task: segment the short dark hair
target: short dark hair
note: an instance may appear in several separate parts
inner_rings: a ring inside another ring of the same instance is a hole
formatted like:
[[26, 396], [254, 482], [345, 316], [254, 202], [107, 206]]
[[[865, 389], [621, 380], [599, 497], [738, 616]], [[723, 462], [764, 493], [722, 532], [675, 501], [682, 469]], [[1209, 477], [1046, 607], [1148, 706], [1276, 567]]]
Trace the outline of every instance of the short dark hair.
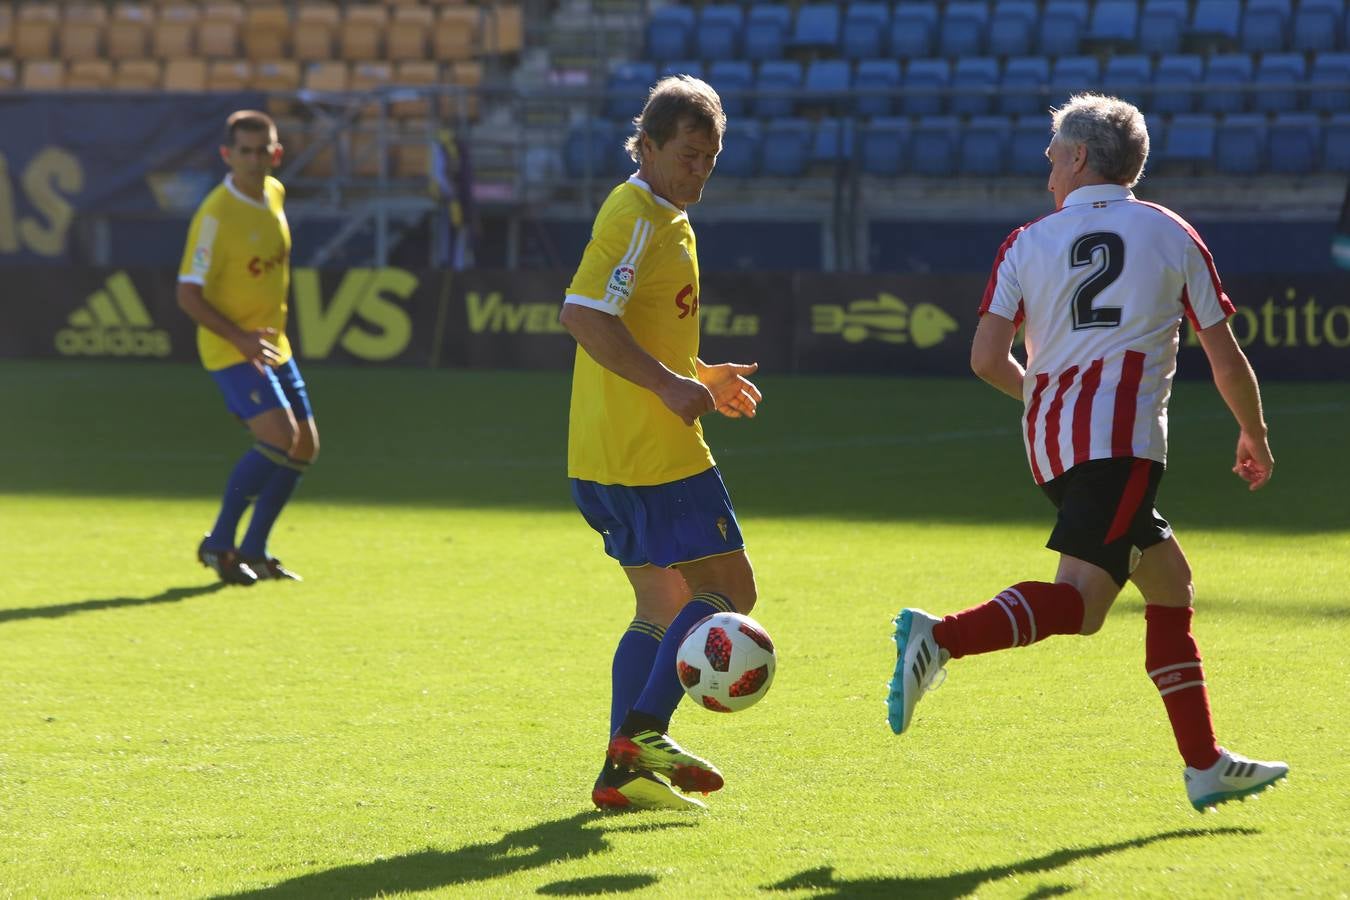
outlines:
[[659, 148], [676, 135], [681, 126], [706, 132], [720, 143], [725, 132], [726, 118], [720, 98], [714, 89], [704, 81], [689, 75], [672, 75], [662, 79], [653, 86], [643, 110], [633, 121], [635, 129], [624, 144], [631, 159], [641, 164], [641, 138], [645, 132]]
[[236, 133], [242, 131], [253, 133], [265, 132], [269, 136], [269, 141], [273, 142], [277, 141], [277, 130], [274, 120], [264, 112], [244, 109], [234, 112], [227, 119], [226, 127], [225, 142], [227, 146], [233, 146]]

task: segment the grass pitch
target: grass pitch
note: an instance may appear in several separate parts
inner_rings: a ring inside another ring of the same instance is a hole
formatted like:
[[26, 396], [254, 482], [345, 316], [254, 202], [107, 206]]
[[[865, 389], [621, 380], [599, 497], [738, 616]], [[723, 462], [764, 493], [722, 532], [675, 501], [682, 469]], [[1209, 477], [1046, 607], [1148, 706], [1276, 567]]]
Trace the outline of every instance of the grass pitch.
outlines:
[[728, 778], [705, 814], [598, 815], [587, 800], [605, 737], [610, 652], [632, 613], [626, 583], [569, 503], [564, 475], [566, 375], [307, 369], [324, 449], [274, 533], [273, 548], [306, 582], [223, 589], [192, 558], [228, 469], [247, 443], [198, 369], [169, 366], [3, 363], [0, 378], [7, 433], [0, 460], [0, 897], [371, 897], [375, 895], [745, 897], [1345, 896], [1350, 879], [1347, 644], [1350, 640], [1350, 487], [1341, 462], [1350, 439], [1350, 391], [1345, 384], [1265, 386], [1278, 471], [1268, 489], [1249, 495], [1228, 471], [1236, 431], [1211, 386], [1184, 382], [1173, 401], [1172, 457], [1158, 506], [1172, 521], [1197, 573], [1197, 627], [1221, 740], [1244, 754], [1289, 761], [1291, 780], [1258, 800], [1202, 817], [1189, 809], [1164, 709], [1143, 671], [1142, 601], [1128, 588], [1101, 634], [955, 662], [903, 739], [888, 732], [883, 699], [894, 656], [888, 619], [904, 604], [946, 613], [985, 599], [1014, 580], [1051, 577], [1050, 508], [1029, 480], [1017, 431], [1017, 405], [974, 381], [762, 377], [767, 400], [755, 422], [710, 421], [707, 430], [741, 517], [761, 586], [757, 616], [779, 645], [779, 675], [765, 702], [733, 717], [682, 707], [672, 729], [682, 743], [716, 761]]

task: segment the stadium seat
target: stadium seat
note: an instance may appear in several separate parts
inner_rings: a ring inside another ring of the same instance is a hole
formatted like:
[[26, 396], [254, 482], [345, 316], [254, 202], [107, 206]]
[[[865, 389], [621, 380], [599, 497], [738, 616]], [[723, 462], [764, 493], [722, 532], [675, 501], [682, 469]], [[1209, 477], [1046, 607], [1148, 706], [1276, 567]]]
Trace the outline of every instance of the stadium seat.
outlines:
[[1243, 14], [1240, 39], [1241, 49], [1251, 52], [1280, 52], [1286, 49], [1289, 13], [1287, 5], [1280, 0], [1247, 0]]
[[104, 59], [84, 59], [71, 61], [68, 68], [65, 88], [71, 90], [94, 91], [108, 90], [113, 82], [113, 67], [111, 61]]
[[[18, 83], [18, 74], [14, 60], [0, 58], [0, 90], [10, 90], [16, 88]], [[8, 13], [0, 13], [1, 17]]]
[[999, 100], [999, 111], [1007, 115], [1027, 115], [1044, 113], [1049, 103], [1048, 97], [1041, 93], [1032, 92], [1031, 88], [1043, 88], [1049, 83], [1050, 71], [1049, 61], [1043, 57], [1022, 57], [1007, 60], [1001, 83], [1002, 88]]
[[891, 18], [888, 4], [876, 2], [852, 2], [848, 7], [844, 15], [841, 31], [841, 55], [848, 59], [858, 60], [881, 57], [886, 51], [885, 42]]
[[1213, 160], [1216, 143], [1216, 125], [1214, 116], [1206, 113], [1194, 113], [1174, 115], [1167, 129], [1165, 142], [1161, 149], [1162, 161], [1207, 165]]
[[891, 21], [889, 42], [891, 55], [901, 58], [925, 58], [932, 55], [935, 45], [939, 16], [937, 4], [933, 2], [903, 3], [897, 6]]
[[245, 56], [251, 60], [279, 59], [286, 55], [291, 26], [289, 13], [284, 6], [274, 5], [253, 6], [248, 9], [242, 31], [242, 42]]
[[1345, 3], [1341, 0], [1302, 0], [1293, 17], [1291, 37], [1291, 49], [1297, 51], [1323, 51], [1335, 49], [1338, 35], [1345, 17]]
[[971, 90], [982, 89], [975, 93], [954, 93], [949, 104], [953, 114], [981, 116], [989, 113], [999, 80], [999, 64], [995, 57], [963, 57], [956, 60], [951, 83], [953, 88], [961, 88]]
[[759, 174], [762, 149], [762, 136], [758, 123], [743, 121], [733, 121], [728, 124], [717, 166], [719, 174], [732, 177], [749, 178]]
[[704, 64], [698, 60], [675, 60], [663, 64], [658, 74], [661, 78], [673, 75], [688, 75], [703, 80], [705, 72]]
[[1066, 102], [1072, 94], [1097, 89], [1100, 79], [1100, 64], [1096, 56], [1071, 56], [1058, 58], [1052, 67], [1050, 82], [1050, 102], [1052, 106], [1059, 106]]
[[[901, 73], [899, 61], [894, 59], [871, 59], [860, 61], [857, 65], [854, 80], [854, 90], [869, 89], [895, 89], [901, 84]], [[894, 107], [894, 96], [877, 96], [858, 96], [855, 102], [855, 111], [859, 116], [890, 116]]]
[[228, 10], [232, 8], [216, 4], [206, 8], [203, 19], [197, 27], [197, 52], [202, 56], [212, 59], [226, 61], [235, 60], [239, 55], [239, 38], [242, 21], [242, 8], [235, 8], [239, 13], [233, 16]]
[[66, 66], [61, 60], [29, 60], [22, 64], [20, 84], [22, 89], [32, 91], [51, 91], [64, 89], [66, 82]]
[[241, 92], [248, 89], [252, 80], [252, 64], [245, 59], [234, 59], [230, 60], [212, 60], [208, 64], [206, 90], [214, 92]]
[[1151, 102], [1152, 65], [1150, 57], [1142, 55], [1118, 55], [1108, 58], [1102, 77], [1102, 87], [1105, 93], [1125, 99], [1141, 108], [1147, 108]]
[[892, 177], [901, 174], [908, 166], [908, 152], [911, 126], [908, 119], [902, 118], [879, 117], [860, 127], [859, 142], [860, 165], [864, 174]]
[[761, 118], [778, 117], [788, 117], [793, 115], [794, 102], [803, 85], [803, 75], [800, 62], [788, 60], [772, 60], [761, 62], [755, 84], [755, 90], [777, 92], [778, 96], [757, 96], [754, 102], [754, 115]]
[[1045, 152], [1050, 140], [1049, 120], [1043, 115], [1030, 115], [1019, 117], [1013, 127], [1010, 143], [1008, 168], [1011, 173], [1021, 175], [1048, 175], [1049, 167]]
[[1311, 110], [1330, 113], [1350, 112], [1350, 53], [1336, 53], [1324, 52], [1316, 55], [1309, 73], [1309, 83], [1325, 87], [1310, 92], [1308, 104]]
[[850, 62], [842, 59], [817, 59], [808, 64], [804, 85], [805, 91], [802, 105], [808, 107], [822, 110], [830, 114], [842, 112], [848, 100], [846, 95], [852, 86], [852, 75]]
[[610, 174], [613, 170], [615, 144], [621, 143], [619, 130], [614, 123], [606, 119], [591, 118], [577, 123], [570, 128], [564, 143], [563, 152], [564, 169], [570, 178], [596, 177]]
[[1203, 81], [1206, 87], [1200, 98], [1200, 108], [1207, 112], [1240, 113], [1247, 109], [1247, 88], [1252, 81], [1254, 69], [1251, 56], [1244, 53], [1216, 54], [1210, 57]]
[[166, 60], [185, 59], [193, 58], [196, 53], [195, 46], [196, 32], [200, 19], [200, 11], [197, 7], [180, 4], [160, 8], [159, 16], [152, 29], [152, 52], [155, 57]]
[[59, 56], [66, 61], [87, 60], [101, 57], [102, 51], [103, 32], [106, 20], [106, 10], [101, 6], [78, 5], [70, 8], [59, 27], [58, 34]]
[[474, 59], [482, 45], [482, 19], [479, 8], [470, 6], [448, 6], [441, 9], [431, 36], [433, 58], [442, 62]]
[[[397, 64], [394, 81], [400, 86], [431, 88], [440, 83], [440, 64], [429, 60], [406, 60]], [[430, 99], [423, 97], [403, 97], [390, 102], [390, 115], [403, 120], [412, 119], [424, 119], [432, 115], [432, 105]]]
[[740, 54], [744, 21], [744, 16], [741, 6], [733, 4], [708, 4], [703, 7], [694, 30], [694, 51], [703, 59], [711, 61], [738, 58]]
[[[1254, 84], [1258, 86], [1283, 84], [1298, 85], [1306, 80], [1306, 63], [1303, 54], [1266, 54], [1262, 58], [1255, 72]], [[1292, 112], [1300, 108], [1300, 94], [1292, 89], [1288, 90], [1266, 91], [1259, 90], [1254, 93], [1252, 105], [1256, 112]]]
[[670, 60], [686, 58], [690, 53], [691, 39], [695, 24], [695, 13], [690, 7], [675, 5], [668, 5], [657, 8], [652, 14], [646, 27], [647, 57], [656, 60]]
[[814, 2], [802, 4], [798, 7], [792, 35], [788, 43], [789, 47], [800, 50], [814, 50], [832, 53], [837, 51], [840, 39], [840, 10], [838, 4]]
[[1269, 138], [1270, 170], [1279, 174], [1302, 175], [1313, 173], [1318, 169], [1319, 148], [1321, 143], [1319, 117], [1312, 113], [1291, 112], [1276, 115], [1270, 126]]
[[1200, 85], [1203, 74], [1203, 60], [1198, 55], [1166, 55], [1159, 59], [1154, 77], [1155, 94], [1150, 109], [1155, 112], [1166, 113], [1190, 113], [1196, 108], [1198, 93], [1187, 89]]
[[[905, 75], [904, 85], [905, 89], [920, 89], [945, 88], [950, 84], [950, 69], [948, 61], [944, 59], [919, 59], [910, 62]], [[905, 114], [915, 116], [937, 115], [943, 112], [943, 97], [937, 93], [902, 96], [902, 109]]]
[[1047, 0], [1040, 22], [1038, 37], [1040, 53], [1049, 56], [1070, 56], [1078, 53], [1081, 41], [1088, 24], [1088, 0]]
[[749, 107], [748, 98], [744, 95], [753, 87], [753, 72], [750, 62], [743, 60], [725, 60], [712, 63], [708, 70], [708, 82], [721, 96], [723, 108], [728, 117], [742, 116]]
[[1138, 33], [1138, 19], [1139, 9], [1137, 0], [1098, 0], [1093, 11], [1086, 36], [1091, 40], [1134, 43]]
[[428, 36], [434, 32], [434, 12], [430, 7], [420, 6], [400, 6], [395, 8], [393, 18], [386, 33], [386, 58], [396, 62], [424, 60], [428, 58]]
[[[320, 61], [309, 63], [305, 68], [303, 78], [303, 90], [316, 93], [339, 93], [348, 91], [350, 83], [350, 72], [348, 64], [342, 61]], [[170, 75], [171, 63], [166, 68], [166, 88]], [[197, 62], [194, 60], [186, 60], [185, 62]]]
[[991, 176], [1002, 175], [1007, 165], [1012, 129], [1012, 122], [1005, 117], [975, 116], [970, 119], [960, 131], [959, 170], [962, 175]]
[[605, 108], [607, 116], [617, 119], [631, 119], [641, 111], [649, 91], [656, 80], [655, 64], [649, 61], [631, 61], [618, 64], [611, 72], [607, 81], [606, 90], [608, 95]]
[[744, 58], [754, 61], [759, 61], [783, 58], [791, 26], [791, 13], [787, 6], [763, 3], [750, 6], [746, 24], [744, 42]]
[[1253, 175], [1262, 172], [1267, 167], [1266, 150], [1268, 138], [1266, 116], [1262, 114], [1238, 113], [1224, 116], [1218, 127], [1216, 147], [1215, 165], [1218, 172], [1233, 175]]
[[1138, 36], [1138, 48], [1140, 52], [1154, 54], [1177, 53], [1180, 49], [1183, 35], [1186, 29], [1188, 6], [1187, 0], [1146, 0], [1139, 17]]
[[13, 76], [7, 81], [0, 81], [0, 87], [11, 87], [18, 74], [14, 69], [12, 57], [13, 51], [13, 40], [14, 18], [12, 7], [7, 4], [0, 7], [0, 58], [6, 62], [5, 72]]
[[1189, 35], [1200, 40], [1230, 45], [1236, 43], [1239, 33], [1242, 4], [1233, 0], [1197, 0], [1193, 13], [1189, 30]]
[[854, 120], [850, 118], [840, 118], [826, 117], [817, 122], [813, 137], [810, 159], [812, 164], [826, 164], [835, 165], [851, 161], [853, 154], [854, 132]]
[[1350, 173], [1350, 114], [1340, 113], [1331, 117], [1324, 129], [1323, 168], [1328, 172]]
[[114, 9], [113, 19], [108, 25], [105, 33], [107, 58], [115, 61], [145, 59], [151, 24], [155, 18], [149, 7], [138, 3], [119, 3]]
[[381, 5], [347, 5], [339, 31], [340, 56], [349, 61], [366, 61], [379, 59], [381, 54], [384, 32], [388, 19], [386, 8]]
[[[61, 13], [55, 3], [28, 3], [19, 7], [14, 27], [13, 50], [16, 60], [49, 61], [52, 57]], [[55, 72], [49, 67], [45, 69], [34, 69], [35, 75], [43, 83], [50, 83]], [[28, 76], [26, 66], [22, 69], [21, 83], [27, 83]], [[64, 84], [64, 67], [62, 67], [59, 83]]]
[[519, 54], [524, 45], [524, 17], [521, 5], [517, 3], [494, 3], [482, 5], [485, 12], [483, 32], [484, 53], [497, 55]]
[[448, 65], [449, 82], [456, 87], [465, 89], [454, 101], [454, 112], [471, 120], [477, 120], [479, 110], [477, 89], [482, 83], [484, 72], [484, 64], [477, 59], [454, 61]]
[[799, 177], [805, 174], [809, 163], [812, 139], [811, 125], [808, 121], [798, 118], [785, 118], [770, 120], [764, 128], [764, 139], [761, 152], [761, 173], [768, 176], [783, 177]]
[[911, 145], [911, 171], [922, 176], [945, 176], [954, 174], [959, 153], [959, 142], [960, 120], [950, 116], [930, 116], [919, 119], [914, 126]]
[[294, 60], [267, 60], [254, 63], [249, 85], [250, 89], [266, 92], [296, 92], [300, 86], [300, 64]]
[[989, 15], [989, 4], [980, 0], [950, 0], [946, 3], [939, 32], [939, 54], [948, 57], [957, 57], [983, 54]]
[[996, 4], [989, 22], [988, 35], [988, 54], [995, 56], [1023, 56], [1031, 53], [1038, 14], [1036, 4], [1030, 0], [1007, 0]]
[[143, 59], [137, 60], [126, 59], [117, 62], [112, 86], [114, 90], [137, 91], [145, 91], [160, 90], [162, 83], [162, 74], [160, 61]]

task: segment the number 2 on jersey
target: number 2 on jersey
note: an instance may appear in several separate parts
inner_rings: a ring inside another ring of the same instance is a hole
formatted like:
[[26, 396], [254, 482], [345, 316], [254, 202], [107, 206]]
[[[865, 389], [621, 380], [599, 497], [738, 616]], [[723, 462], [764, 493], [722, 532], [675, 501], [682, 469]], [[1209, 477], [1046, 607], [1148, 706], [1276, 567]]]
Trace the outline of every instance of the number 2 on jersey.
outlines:
[[1070, 254], [1070, 268], [1080, 268], [1094, 264], [1097, 249], [1103, 251], [1098, 265], [1075, 291], [1072, 303], [1073, 330], [1119, 326], [1122, 315], [1122, 306], [1093, 307], [1093, 302], [1099, 293], [1115, 281], [1123, 270], [1125, 251], [1123, 239], [1117, 234], [1109, 232], [1092, 232], [1081, 236], [1074, 242]]

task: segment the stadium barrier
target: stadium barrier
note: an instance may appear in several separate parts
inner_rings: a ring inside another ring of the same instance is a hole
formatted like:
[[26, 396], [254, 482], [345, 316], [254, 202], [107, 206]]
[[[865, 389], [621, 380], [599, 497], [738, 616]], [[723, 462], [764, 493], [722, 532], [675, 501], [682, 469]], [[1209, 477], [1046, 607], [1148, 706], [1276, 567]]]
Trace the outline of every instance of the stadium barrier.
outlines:
[[[686, 294], [671, 298], [671, 316], [699, 315], [706, 359], [758, 361], [766, 372], [965, 375], [984, 277], [951, 275], [854, 276], [813, 273], [709, 274], [698, 297]], [[384, 269], [293, 270], [288, 334], [301, 362], [483, 369], [564, 369], [570, 366], [575, 346], [556, 319], [570, 273], [559, 271], [535, 272]], [[195, 362], [195, 325], [176, 306], [176, 273], [166, 270], [34, 267], [7, 268], [2, 304], [6, 326], [0, 330], [0, 358], [101, 358]], [[1224, 285], [1238, 307], [1233, 329], [1262, 377], [1277, 379], [1350, 379], [1350, 304], [1341, 275], [1240, 276]], [[1208, 377], [1208, 369], [1190, 325], [1183, 328], [1181, 370], [1183, 377]]]

